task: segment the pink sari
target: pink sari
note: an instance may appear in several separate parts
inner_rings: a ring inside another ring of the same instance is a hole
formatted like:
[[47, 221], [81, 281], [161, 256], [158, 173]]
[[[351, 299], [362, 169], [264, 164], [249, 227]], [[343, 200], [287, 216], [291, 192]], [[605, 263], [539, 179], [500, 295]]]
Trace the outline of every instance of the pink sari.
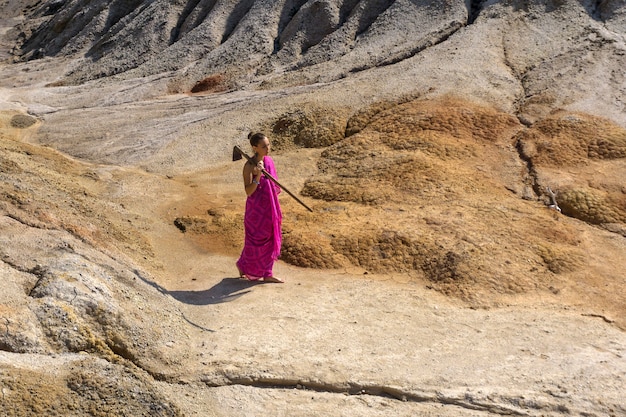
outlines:
[[[281, 230], [282, 214], [278, 198], [281, 189], [270, 180], [262, 176], [256, 190], [247, 197], [244, 220], [245, 236], [244, 248], [237, 263], [240, 272], [246, 275], [252, 280], [273, 276], [273, 265], [280, 255], [282, 240]], [[273, 160], [269, 156], [265, 156], [263, 161], [266, 171], [277, 179], [276, 172]]]

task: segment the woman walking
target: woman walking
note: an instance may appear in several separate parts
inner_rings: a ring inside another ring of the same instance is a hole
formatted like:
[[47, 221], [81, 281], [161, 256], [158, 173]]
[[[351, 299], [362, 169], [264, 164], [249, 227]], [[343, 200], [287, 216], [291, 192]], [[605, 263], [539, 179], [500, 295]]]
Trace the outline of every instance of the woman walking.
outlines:
[[282, 221], [282, 213], [278, 198], [280, 188], [261, 174], [263, 169], [276, 178], [276, 170], [272, 159], [269, 154], [271, 148], [269, 140], [263, 133], [251, 133], [247, 135], [255, 155], [244, 165], [243, 172], [244, 186], [247, 196], [244, 220], [245, 236], [244, 247], [240, 257], [236, 264], [241, 278], [245, 278], [252, 281], [258, 281], [282, 283], [282, 280], [273, 276], [273, 264], [279, 258], [282, 241], [281, 229]]

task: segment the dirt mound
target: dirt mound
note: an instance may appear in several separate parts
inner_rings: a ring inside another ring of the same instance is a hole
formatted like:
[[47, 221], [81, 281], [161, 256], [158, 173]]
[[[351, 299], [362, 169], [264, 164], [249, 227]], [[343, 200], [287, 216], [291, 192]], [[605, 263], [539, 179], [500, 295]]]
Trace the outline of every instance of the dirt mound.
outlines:
[[[325, 202], [317, 213], [300, 215], [292, 223], [287, 219], [282, 259], [296, 265], [321, 268], [355, 266], [377, 273], [393, 272], [414, 274], [431, 282], [431, 286], [441, 291], [479, 304], [497, 294], [520, 294], [538, 290], [558, 292], [562, 282], [559, 276], [585, 274], [587, 258], [576, 226], [567, 222], [541, 202], [542, 193], [529, 197], [519, 191], [529, 175], [515, 145], [520, 136], [533, 134], [512, 116], [493, 109], [450, 98], [438, 101], [416, 100], [394, 105], [382, 103], [368, 121], [360, 112], [358, 132], [323, 151], [318, 163], [319, 173], [306, 181], [302, 194]], [[557, 196], [564, 214], [594, 223], [593, 215], [599, 216], [598, 204], [605, 204], [601, 222], [622, 222], [621, 201], [586, 197], [564, 189]], [[563, 139], [575, 143], [581, 138], [579, 130], [573, 130], [570, 137], [562, 127], [558, 131]], [[619, 139], [620, 130], [613, 126], [605, 129]], [[587, 217], [574, 215], [574, 211], [589, 213]], [[516, 178], [509, 170], [517, 165]]]
[[555, 198], [557, 203], [566, 215], [622, 233], [626, 227], [626, 191], [622, 180], [626, 174], [624, 159], [626, 155], [626, 129], [606, 119], [581, 114], [559, 111], [518, 134], [518, 146], [524, 159], [528, 160], [540, 186], [539, 189], [550, 187], [557, 193]]
[[[583, 240], [578, 224], [567, 221], [563, 215], [579, 218], [592, 224], [605, 223], [623, 225], [622, 200], [603, 194], [584, 194], [558, 185], [557, 198], [562, 214], [549, 208], [542, 186], [553, 183], [553, 171], [538, 175], [533, 160], [523, 152], [536, 130], [523, 126], [515, 117], [492, 108], [450, 97], [439, 100], [401, 100], [395, 104], [384, 102], [356, 113], [350, 125], [355, 133], [323, 150], [317, 164], [319, 172], [305, 181], [301, 194], [317, 200], [315, 213], [303, 213], [287, 203], [281, 259], [294, 265], [310, 268], [358, 268], [375, 273], [402, 273], [427, 282], [431, 288], [478, 305], [489, 304], [495, 299], [541, 291], [557, 294], [574, 276], [588, 276], [590, 241]], [[183, 231], [190, 232], [201, 245], [236, 255], [242, 243], [241, 214], [210, 208], [208, 212], [176, 218], [175, 223]], [[568, 130], [562, 128], [552, 130], [564, 141], [575, 143], [585, 136], [577, 129]], [[614, 126], [605, 127], [604, 143], [615, 136], [608, 148], [618, 149], [620, 130]], [[620, 179], [607, 173], [595, 177], [605, 186]], [[287, 138], [290, 126], [283, 114], [275, 124], [283, 127]], [[537, 126], [544, 133], [552, 122], [547, 121]], [[536, 192], [531, 188], [528, 195], [525, 184], [534, 181]], [[613, 187], [612, 192], [619, 198], [623, 189]], [[619, 309], [619, 296], [609, 304]]]
[[321, 148], [329, 146], [343, 139], [345, 134], [348, 109], [338, 108], [329, 108], [304, 104], [298, 109], [279, 116], [277, 120], [273, 120], [260, 129], [271, 134], [273, 147], [278, 151], [290, 150], [296, 147], [315, 148]]
[[559, 193], [559, 204], [564, 214], [571, 216], [592, 224], [612, 224], [619, 223], [623, 228], [626, 224], [626, 194], [622, 191], [611, 193], [604, 191], [584, 187], [586, 188], [566, 189]]
[[558, 112], [534, 124], [531, 128], [520, 133], [519, 138], [524, 147], [527, 158], [531, 158], [534, 165], [546, 167], [564, 167], [583, 164], [590, 160], [606, 160], [626, 158], [626, 129], [609, 120], [587, 115], [565, 112]]
[[[374, 113], [375, 117], [367, 122], [360, 122], [366, 127], [357, 134], [324, 151], [319, 166], [320, 174], [306, 183], [302, 194], [329, 201], [350, 201], [377, 204], [391, 201], [403, 203], [414, 203], [416, 197], [444, 193], [444, 183], [457, 174], [444, 166], [455, 161], [457, 165], [463, 165], [462, 161], [474, 159], [487, 144], [507, 145], [512, 135], [522, 127], [515, 117], [491, 109], [447, 99], [437, 102], [419, 100], [393, 106], [388, 110]], [[474, 187], [481, 187], [482, 178], [477, 178]], [[358, 119], [364, 119], [363, 114], [358, 114]]]
[[209, 246], [214, 251], [221, 253], [236, 253], [240, 249], [243, 242], [242, 225], [243, 227], [243, 213], [233, 213], [220, 208], [209, 208], [205, 213], [201, 213], [194, 215], [186, 215], [174, 218], [173, 223], [181, 232], [186, 233], [193, 239], [199, 239], [204, 242], [203, 246]]

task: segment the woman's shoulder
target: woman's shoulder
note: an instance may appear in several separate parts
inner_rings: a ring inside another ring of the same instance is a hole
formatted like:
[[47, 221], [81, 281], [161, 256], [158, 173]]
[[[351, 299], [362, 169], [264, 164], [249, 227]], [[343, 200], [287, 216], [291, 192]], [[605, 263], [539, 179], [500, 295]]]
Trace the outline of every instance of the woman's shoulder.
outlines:
[[255, 165], [252, 162], [248, 161], [243, 165], [243, 169], [244, 173], [252, 171]]

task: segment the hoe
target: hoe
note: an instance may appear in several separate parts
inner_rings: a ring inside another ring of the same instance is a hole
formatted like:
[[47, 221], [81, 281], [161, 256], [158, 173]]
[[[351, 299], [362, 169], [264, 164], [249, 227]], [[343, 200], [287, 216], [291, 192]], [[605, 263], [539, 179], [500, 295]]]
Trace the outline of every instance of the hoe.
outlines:
[[[267, 178], [277, 185], [286, 192], [299, 203], [307, 209], [308, 211], [313, 212], [313, 210], [302, 201], [290, 191], [282, 185], [269, 173], [263, 168], [262, 172], [266, 178]], [[240, 147], [236, 145], [233, 149], [233, 161], [239, 160], [244, 156], [249, 162], [253, 163], [252, 158], [247, 155]]]

